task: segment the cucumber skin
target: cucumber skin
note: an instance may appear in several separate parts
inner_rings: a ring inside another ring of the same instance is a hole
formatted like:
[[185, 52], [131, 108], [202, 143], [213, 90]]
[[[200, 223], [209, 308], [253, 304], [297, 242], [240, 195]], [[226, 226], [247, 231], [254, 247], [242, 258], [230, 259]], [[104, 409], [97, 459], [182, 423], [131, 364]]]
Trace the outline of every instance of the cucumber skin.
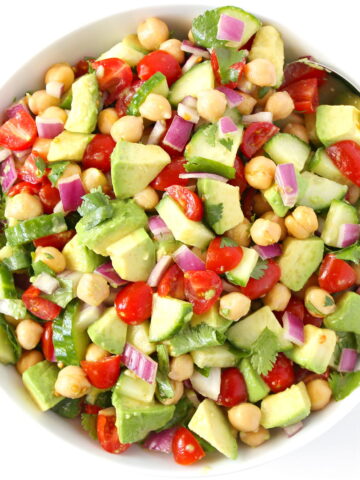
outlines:
[[[3, 315], [0, 313], [0, 328], [7, 339], [8, 345], [12, 351], [12, 357], [11, 359], [8, 357], [5, 362], [5, 357], [1, 354], [4, 353], [0, 351], [0, 358], [2, 358], [1, 363], [8, 363], [15, 364], [20, 357], [21, 353], [21, 348], [18, 342], [14, 332], [13, 327], [8, 324], [5, 320]], [[0, 350], [2, 348], [0, 344]]]
[[12, 246], [16, 246], [24, 244], [36, 239], [53, 234], [60, 233], [68, 229], [64, 217], [64, 213], [55, 213], [48, 215], [42, 215], [22, 222], [12, 227], [6, 228], [5, 233], [8, 245]]
[[0, 263], [0, 299], [17, 299], [17, 294], [12, 274], [8, 268], [4, 263]]
[[166, 77], [161, 72], [157, 72], [143, 83], [134, 95], [127, 109], [127, 115], [138, 116], [140, 115], [139, 109], [142, 104], [150, 93], [152, 93], [153, 89], [157, 86], [163, 81], [166, 81]]

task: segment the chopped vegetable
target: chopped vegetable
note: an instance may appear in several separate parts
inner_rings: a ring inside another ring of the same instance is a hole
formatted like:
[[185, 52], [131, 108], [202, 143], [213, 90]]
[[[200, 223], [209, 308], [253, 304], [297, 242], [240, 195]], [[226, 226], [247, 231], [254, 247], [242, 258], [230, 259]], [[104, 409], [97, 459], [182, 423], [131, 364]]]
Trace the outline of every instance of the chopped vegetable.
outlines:
[[126, 343], [124, 350], [122, 354], [122, 362], [128, 369], [132, 371], [138, 376], [144, 380], [149, 383], [153, 383], [156, 378], [157, 367], [158, 367], [157, 363], [149, 357], [141, 352], [129, 343]]

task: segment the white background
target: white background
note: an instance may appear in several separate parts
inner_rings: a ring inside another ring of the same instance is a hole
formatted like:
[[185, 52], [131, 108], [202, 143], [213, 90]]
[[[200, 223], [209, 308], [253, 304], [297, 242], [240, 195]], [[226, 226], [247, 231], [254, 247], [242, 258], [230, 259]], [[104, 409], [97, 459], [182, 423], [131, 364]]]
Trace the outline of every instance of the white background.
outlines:
[[[0, 50], [0, 85], [4, 82], [17, 68], [35, 53], [54, 40], [86, 23], [130, 7], [148, 6], [152, 4], [169, 4], [172, 0], [133, 0], [129, 3], [122, 0], [105, 0], [95, 2], [91, 0], [57, 0], [5, 0], [1, 5]], [[28, 478], [75, 479], [79, 478], [96, 479], [115, 474], [107, 471], [99, 463], [89, 464], [89, 457], [81, 457], [78, 450], [74, 450], [68, 445], [30, 422], [22, 412], [0, 396], [0, 451], [2, 479], [10, 475], [13, 479]], [[232, 3], [276, 19], [306, 38], [310, 35], [314, 45], [320, 44], [327, 54], [331, 51], [332, 62], [360, 82], [359, 49], [359, 27], [360, 7], [358, 1], [346, 0], [339, 1], [327, 0], [256, 0], [240, 2], [229, 0], [228, 4]], [[298, 479], [306, 477], [310, 479], [358, 479], [360, 475], [359, 461], [360, 455], [360, 406], [339, 424], [323, 436], [296, 452], [264, 466], [226, 478], [239, 478], [246, 475], [253, 480], [264, 479]], [[193, 2], [217, 5], [222, 2], [197, 0]], [[184, 469], [184, 478], [191, 479], [191, 469]], [[129, 476], [119, 469], [118, 478]], [[173, 3], [193, 3], [186, 0], [177, 0]], [[136, 474], [131, 473], [132, 480], [138, 480]], [[67, 60], [62, 58], [54, 58], [54, 62]]]

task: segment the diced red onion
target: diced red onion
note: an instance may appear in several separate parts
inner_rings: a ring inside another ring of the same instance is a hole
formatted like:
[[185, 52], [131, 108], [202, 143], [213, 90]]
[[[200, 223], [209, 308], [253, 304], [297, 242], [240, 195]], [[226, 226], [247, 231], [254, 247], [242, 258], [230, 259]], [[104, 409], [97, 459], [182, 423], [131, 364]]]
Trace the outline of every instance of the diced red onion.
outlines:
[[302, 422], [298, 422], [298, 423], [291, 425], [288, 426], [283, 428], [284, 431], [289, 438], [293, 436], [297, 433], [303, 428], [303, 424]]
[[296, 315], [290, 312], [285, 312], [282, 317], [284, 332], [284, 337], [293, 343], [297, 345], [303, 345], [304, 341], [304, 326], [302, 320]]
[[8, 191], [16, 181], [18, 176], [14, 161], [12, 155], [10, 155], [5, 160], [0, 163], [0, 176], [1, 186], [4, 193], [7, 193]]
[[278, 244], [274, 244], [266, 246], [254, 245], [253, 248], [259, 255], [263, 260], [265, 259], [274, 258], [280, 256], [282, 253], [282, 249], [280, 245]]
[[38, 134], [40, 138], [45, 138], [52, 139], [59, 135], [64, 129], [64, 124], [60, 121], [56, 119], [44, 118], [37, 116], [36, 119], [36, 123]]
[[199, 121], [200, 117], [196, 109], [182, 103], [178, 104], [177, 112], [179, 116], [183, 118], [183, 119], [195, 124]]
[[43, 292], [50, 295], [51, 294], [55, 292], [55, 291], [59, 286], [60, 285], [58, 279], [54, 277], [47, 273], [44, 272], [38, 275], [33, 283], [34, 286]]
[[341, 354], [338, 369], [339, 372], [350, 372], [354, 371], [357, 362], [358, 354], [357, 356], [357, 351], [355, 349], [347, 348], [343, 348], [341, 352]]
[[194, 97], [189, 95], [185, 97], [184, 98], [181, 102], [183, 104], [192, 108], [196, 109], [197, 107], [197, 99]]
[[187, 60], [183, 66], [182, 69], [182, 74], [186, 73], [188, 71], [194, 66], [202, 61], [202, 57], [197, 55], [191, 55]]
[[173, 258], [175, 262], [183, 272], [194, 270], [206, 270], [205, 263], [185, 245], [180, 246], [173, 254]]
[[223, 289], [224, 291], [230, 293], [234, 292], [238, 292], [239, 290], [240, 289], [236, 286], [228, 282], [223, 279], [222, 278], [222, 283]]
[[172, 260], [171, 256], [165, 255], [159, 259], [159, 260], [154, 267], [147, 281], [148, 285], [151, 287], [157, 287], [158, 284], [166, 271], [169, 267], [172, 262]]
[[13, 118], [16, 114], [19, 111], [23, 110], [29, 113], [29, 111], [27, 107], [24, 103], [20, 102], [18, 103], [16, 103], [10, 106], [6, 109], [6, 114], [9, 119]]
[[294, 164], [292, 163], [286, 163], [277, 165], [275, 173], [275, 181], [279, 187], [279, 191], [282, 199], [285, 206], [292, 207], [294, 206], [298, 196], [298, 186]]
[[128, 283], [127, 281], [122, 279], [113, 268], [112, 262], [108, 262], [103, 264], [96, 268], [95, 272], [99, 274], [105, 278], [111, 285], [115, 287], [124, 285]]
[[162, 137], [166, 131], [166, 123], [164, 120], [160, 120], [155, 122], [154, 126], [148, 138], [147, 143], [149, 145], [157, 145], [159, 144]]
[[340, 226], [337, 247], [341, 248], [349, 246], [353, 244], [358, 241], [360, 234], [360, 225], [358, 224], [343, 224]]
[[259, 122], [265, 122], [272, 123], [273, 119], [273, 114], [270, 112], [264, 112], [262, 111], [260, 112], [248, 115], [243, 115], [242, 120], [243, 125], [248, 125], [252, 123]]
[[228, 105], [231, 109], [237, 106], [243, 101], [244, 97], [242, 94], [232, 89], [225, 86], [220, 86], [216, 88], [218, 90], [225, 94]]
[[224, 40], [232, 42], [240, 43], [243, 36], [244, 31], [245, 27], [245, 23], [241, 20], [225, 14], [221, 14], [219, 19], [217, 33], [216, 38], [219, 40]]
[[73, 211], [77, 209], [81, 205], [82, 201], [82, 197], [85, 195], [85, 191], [79, 175], [75, 174], [62, 180], [58, 182], [58, 186], [61, 200], [63, 207], [65, 211]]
[[205, 172], [193, 172], [191, 173], [183, 173], [179, 174], [179, 178], [186, 179], [210, 179], [218, 181], [225, 183], [229, 181], [229, 179], [216, 174], [213, 174]]
[[155, 382], [158, 365], [154, 360], [137, 349], [132, 345], [126, 342], [124, 350], [122, 354], [122, 362], [128, 369], [132, 371], [139, 377], [148, 383], [152, 383]]
[[175, 433], [178, 429], [178, 427], [175, 427], [158, 432], [151, 432], [144, 442], [143, 445], [145, 448], [151, 450], [169, 454], [172, 452], [172, 443]]
[[183, 151], [191, 135], [192, 130], [194, 124], [184, 119], [178, 115], [175, 115], [165, 136], [163, 140], [163, 144], [169, 146], [175, 150], [181, 152]]
[[151, 232], [154, 236], [157, 239], [162, 238], [160, 237], [171, 235], [171, 232], [165, 223], [160, 216], [153, 216], [149, 218], [148, 223], [149, 228]]
[[220, 393], [221, 381], [221, 369], [218, 367], [214, 367], [210, 369], [208, 377], [203, 376], [201, 373], [195, 370], [190, 379], [193, 389], [199, 393], [203, 396], [211, 399], [217, 401], [218, 397]]
[[101, 305], [97, 306], [93, 306], [88, 304], [84, 304], [81, 309], [78, 315], [77, 320], [77, 327], [82, 330], [86, 329], [96, 321], [100, 318], [105, 308]]
[[229, 117], [223, 117], [221, 118], [220, 118], [218, 123], [220, 136], [222, 137], [228, 134], [230, 134], [238, 132], [238, 128], [231, 118]]
[[0, 148], [0, 162], [4, 161], [5, 160], [12, 154], [11, 150], [10, 150], [6, 148]]
[[61, 98], [62, 95], [64, 91], [64, 84], [60, 82], [55, 81], [51, 81], [46, 84], [46, 90], [47, 94], [56, 98]]
[[198, 56], [202, 57], [206, 59], [210, 59], [210, 55], [207, 49], [204, 48], [199, 46], [188, 40], [183, 40], [182, 42], [181, 49], [185, 52]]

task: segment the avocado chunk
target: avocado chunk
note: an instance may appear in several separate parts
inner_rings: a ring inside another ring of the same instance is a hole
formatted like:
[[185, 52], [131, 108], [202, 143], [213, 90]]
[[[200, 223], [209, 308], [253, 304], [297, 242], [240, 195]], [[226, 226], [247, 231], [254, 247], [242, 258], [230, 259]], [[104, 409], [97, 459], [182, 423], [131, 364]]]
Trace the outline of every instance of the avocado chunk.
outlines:
[[49, 162], [66, 161], [81, 161], [87, 146], [95, 135], [80, 133], [76, 133], [65, 130], [51, 141], [47, 159]]
[[117, 391], [120, 395], [125, 396], [134, 400], [140, 400], [145, 403], [149, 403], [153, 402], [156, 386], [156, 382], [149, 383], [136, 376], [134, 373], [129, 370], [124, 370], [121, 374], [116, 386]]
[[150, 93], [157, 94], [166, 97], [168, 96], [169, 90], [166, 78], [161, 72], [157, 72], [143, 83], [133, 96], [127, 110], [127, 115], [140, 116], [140, 107]]
[[232, 322], [226, 319], [220, 315], [219, 310], [219, 304], [218, 302], [212, 306], [208, 311], [202, 314], [198, 315], [194, 313], [191, 319], [190, 323], [193, 327], [198, 325], [204, 323], [222, 332], [226, 331]]
[[118, 316], [116, 312], [115, 307], [107, 308], [100, 318], [90, 325], [87, 331], [92, 342], [107, 351], [114, 354], [121, 354], [125, 345], [127, 332], [127, 324], [122, 321]]
[[139, 47], [140, 43], [138, 40], [137, 35], [132, 34], [124, 37], [123, 41], [116, 44], [97, 58], [97, 60], [104, 60], [110, 58], [118, 58], [122, 60], [132, 67], [136, 67], [136, 66], [144, 56], [148, 52], [144, 49]]
[[285, 427], [296, 423], [307, 417], [310, 413], [311, 403], [304, 383], [300, 382], [283, 391], [269, 396], [262, 400], [261, 405], [261, 424], [264, 428]]
[[145, 55], [150, 52], [148, 51], [150, 50], [145, 49], [140, 42], [137, 34], [128, 34], [123, 38], [122, 42], [123, 44], [132, 48], [139, 52], [143, 53]]
[[149, 332], [150, 328], [150, 321], [146, 321], [138, 325], [128, 325], [126, 341], [132, 344], [133, 346], [147, 355], [150, 355], [156, 351], [156, 347], [154, 343], [150, 342], [150, 336]]
[[206, 220], [213, 230], [220, 235], [226, 231], [234, 227], [243, 221], [244, 217], [240, 204], [240, 196], [239, 187], [232, 186], [220, 181], [209, 179], [200, 179], [197, 183], [197, 189], [200, 196], [204, 203]]
[[46, 360], [32, 366], [25, 371], [22, 376], [23, 382], [26, 388], [35, 402], [43, 412], [52, 408], [65, 398], [61, 396], [55, 396], [55, 385], [59, 371], [57, 365]]
[[241, 362], [239, 368], [244, 378], [246, 385], [248, 395], [250, 403], [255, 403], [267, 396], [270, 391], [269, 387], [253, 368], [248, 358], [244, 358]]
[[298, 181], [300, 186], [298, 197], [296, 201], [296, 205], [306, 206], [314, 209], [315, 210], [322, 210], [328, 208], [333, 200], [339, 200], [343, 198], [348, 190], [347, 186], [317, 175], [307, 171], [302, 173], [298, 177]]
[[85, 273], [91, 273], [100, 265], [104, 262], [104, 257], [97, 254], [91, 250], [79, 241], [79, 236], [75, 235], [65, 246], [62, 251], [66, 261], [66, 268], [69, 270]]
[[156, 251], [156, 256], [157, 260], [158, 260], [164, 256], [172, 256], [173, 253], [184, 244], [174, 239], [172, 235], [169, 235], [170, 238], [164, 237], [163, 239], [155, 240], [154, 243]]
[[359, 224], [359, 219], [357, 209], [353, 206], [347, 203], [338, 200], [334, 200], [331, 204], [326, 217], [321, 236], [322, 239], [326, 245], [334, 247], [340, 247], [339, 240], [339, 236], [340, 230], [342, 225], [347, 224]]
[[352, 140], [360, 144], [360, 110], [353, 106], [349, 105], [320, 105], [316, 111], [316, 132], [321, 142], [326, 146], [344, 140]]
[[263, 191], [263, 195], [265, 199], [269, 204], [276, 215], [280, 217], [285, 217], [290, 207], [286, 207], [283, 202], [282, 198], [277, 185], [274, 185]]
[[337, 304], [336, 311], [324, 318], [324, 322], [325, 326], [336, 331], [347, 332], [351, 332], [360, 335], [360, 320], [359, 316], [360, 308], [360, 295], [354, 292], [346, 292], [341, 297]]
[[116, 197], [123, 199], [128, 198], [145, 189], [149, 184], [171, 160], [169, 155], [159, 145], [146, 145], [128, 142], [121, 140], [117, 144], [111, 155], [111, 173], [114, 190]]
[[14, 332], [13, 327], [8, 324], [5, 320], [2, 314], [0, 314], [0, 363], [7, 364], [15, 364], [18, 360], [20, 356], [21, 352], [21, 348], [18, 342]]
[[86, 221], [82, 218], [76, 225], [76, 229], [79, 241], [98, 254], [108, 256], [107, 248], [112, 244], [139, 228], [144, 227], [147, 223], [147, 217], [144, 211], [132, 201], [127, 201], [115, 200], [110, 202], [114, 208], [113, 217], [90, 229], [92, 230], [87, 229]]
[[226, 278], [233, 284], [242, 286], [246, 286], [255, 267], [259, 258], [259, 254], [252, 248], [241, 247], [243, 252], [243, 255], [239, 263], [235, 268], [231, 270], [226, 272]]
[[122, 279], [134, 282], [147, 280], [155, 264], [155, 250], [154, 243], [144, 229], [140, 228], [110, 245], [107, 249], [111, 259], [114, 269]]
[[206, 399], [201, 402], [189, 423], [188, 428], [205, 440], [225, 456], [232, 459], [236, 459], [238, 454], [238, 447], [237, 442], [232, 433], [230, 424], [221, 409], [220, 409], [213, 400]]
[[212, 367], [218, 367], [223, 368], [232, 367], [236, 365], [237, 361], [237, 357], [231, 350], [229, 346], [225, 344], [211, 347], [207, 347], [196, 350], [191, 352], [191, 355], [194, 362], [199, 368]]
[[85, 133], [89, 134], [95, 129], [97, 122], [97, 118], [99, 106], [99, 91], [98, 84], [95, 72], [84, 75], [78, 78], [72, 85], [72, 98], [71, 109], [64, 127], [70, 132]]
[[172, 105], [176, 107], [186, 96], [192, 96], [197, 97], [197, 94], [201, 91], [214, 88], [215, 84], [215, 79], [212, 67], [210, 61], [205, 61], [192, 67], [189, 71], [184, 74], [171, 86], [169, 94], [169, 100]]
[[302, 240], [288, 237], [283, 244], [283, 252], [279, 259], [278, 264], [281, 269], [281, 282], [285, 284], [288, 288], [294, 291], [298, 291], [302, 289], [306, 282], [319, 266], [323, 258], [324, 247], [324, 243], [320, 238], [314, 237]]

